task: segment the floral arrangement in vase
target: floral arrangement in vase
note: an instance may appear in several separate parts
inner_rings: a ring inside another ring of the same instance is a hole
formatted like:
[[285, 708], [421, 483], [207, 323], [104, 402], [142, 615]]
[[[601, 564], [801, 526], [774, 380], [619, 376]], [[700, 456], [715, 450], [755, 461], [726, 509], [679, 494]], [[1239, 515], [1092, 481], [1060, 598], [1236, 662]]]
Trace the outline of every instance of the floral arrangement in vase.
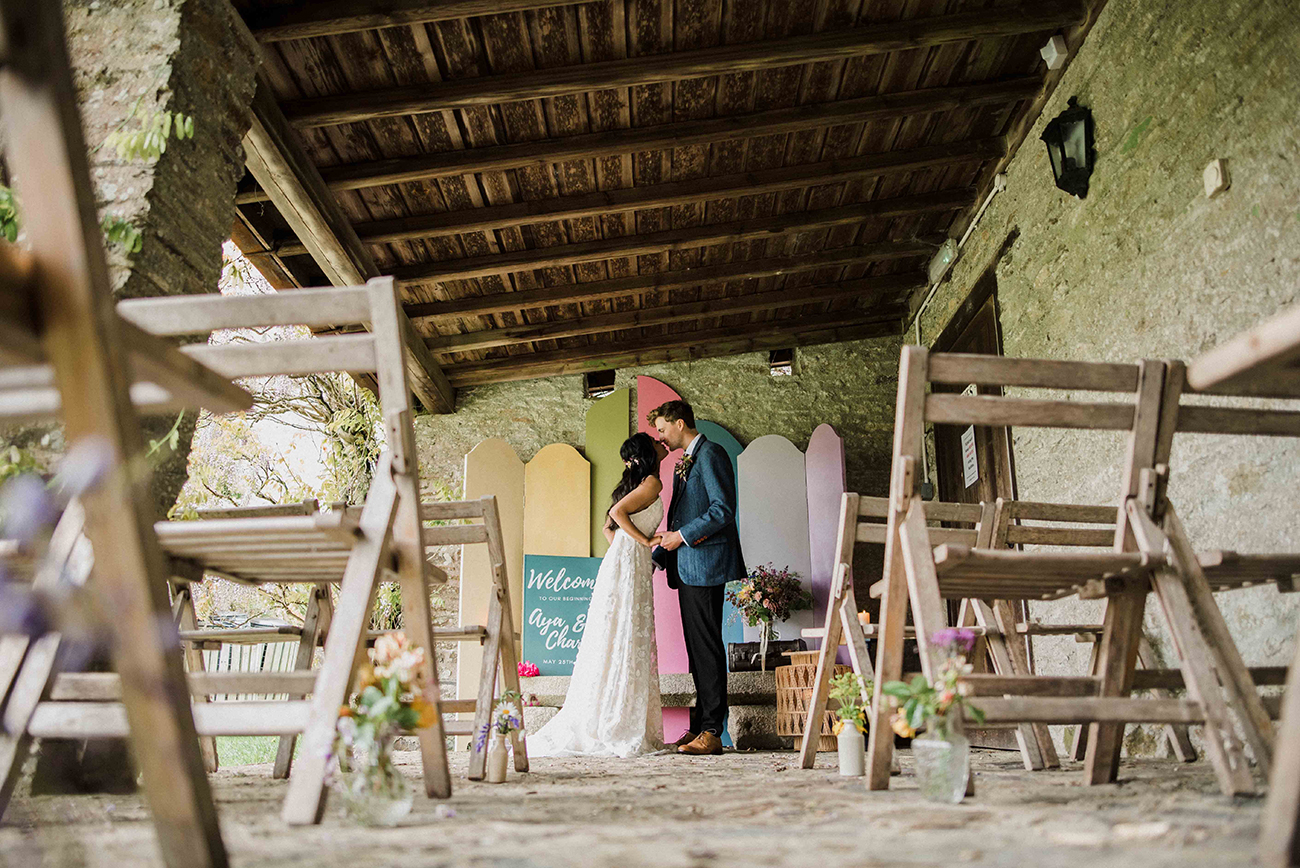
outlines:
[[[833, 731], [837, 739], [839, 770], [840, 776], [859, 777], [865, 774], [865, 739], [867, 706], [863, 703], [864, 683], [857, 673], [849, 671], [831, 678], [829, 696], [838, 703]], [[868, 693], [873, 689], [873, 682], [867, 681], [864, 691]]]
[[932, 800], [953, 803], [959, 802], [965, 794], [969, 775], [969, 743], [963, 733], [963, 721], [967, 715], [978, 724], [984, 721], [984, 713], [967, 699], [968, 687], [959, 680], [972, 672], [973, 666], [967, 660], [976, 643], [976, 634], [969, 629], [950, 628], [937, 631], [929, 639], [935, 675], [933, 682], [922, 675], [915, 676], [909, 684], [899, 681], [886, 682], [882, 689], [897, 710], [891, 719], [891, 729], [900, 736], [912, 738], [924, 727], [924, 737], [914, 740], [912, 745], [923, 795]]
[[745, 579], [729, 583], [725, 598], [737, 609], [732, 617], [740, 616], [749, 627], [762, 627], [762, 635], [769, 639], [774, 633], [776, 623], [788, 619], [793, 612], [811, 608], [813, 603], [812, 593], [804, 588], [799, 574], [791, 571], [788, 566], [778, 570], [770, 563], [752, 569]]
[[338, 758], [337, 768], [331, 763], [332, 783], [342, 793], [349, 816], [369, 825], [394, 825], [409, 812], [413, 798], [410, 786], [403, 775], [394, 767], [391, 754], [393, 741], [400, 733], [426, 728], [434, 723], [435, 708], [422, 693], [427, 661], [424, 649], [412, 645], [401, 631], [381, 635], [368, 652], [369, 661], [360, 672], [356, 692], [340, 710], [333, 755]]
[[508, 765], [508, 754], [506, 742], [514, 732], [522, 733], [524, 728], [521, 708], [522, 696], [514, 691], [504, 691], [495, 706], [489, 722], [482, 727], [477, 736], [475, 746], [477, 751], [483, 751], [486, 746], [488, 750], [486, 761], [485, 781], [491, 783], [500, 783], [506, 780]]

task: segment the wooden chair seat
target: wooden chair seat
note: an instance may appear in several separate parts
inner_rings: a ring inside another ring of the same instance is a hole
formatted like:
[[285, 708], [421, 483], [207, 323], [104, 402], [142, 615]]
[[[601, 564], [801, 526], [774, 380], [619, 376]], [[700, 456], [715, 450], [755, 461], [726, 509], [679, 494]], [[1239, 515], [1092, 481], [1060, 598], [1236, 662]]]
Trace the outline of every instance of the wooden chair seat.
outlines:
[[948, 598], [1040, 599], [1051, 600], [1077, 594], [1094, 597], [1105, 596], [1105, 580], [1140, 575], [1162, 564], [1161, 558], [1140, 552], [1055, 552], [1045, 553], [995, 549], [976, 549], [960, 545], [946, 544], [934, 548], [934, 560], [941, 596]]
[[1279, 583], [1279, 589], [1288, 592], [1294, 590], [1294, 578], [1300, 575], [1300, 554], [1244, 554], [1229, 550], [1216, 550], [1199, 554], [1198, 559], [1210, 585], [1215, 591], [1247, 587], [1258, 584], [1274, 582]]
[[196, 520], [159, 522], [154, 526], [163, 550], [174, 559], [187, 562], [206, 571], [246, 583], [336, 583], [341, 581], [350, 555], [359, 538], [360, 532], [353, 518], [331, 513], [308, 516]]

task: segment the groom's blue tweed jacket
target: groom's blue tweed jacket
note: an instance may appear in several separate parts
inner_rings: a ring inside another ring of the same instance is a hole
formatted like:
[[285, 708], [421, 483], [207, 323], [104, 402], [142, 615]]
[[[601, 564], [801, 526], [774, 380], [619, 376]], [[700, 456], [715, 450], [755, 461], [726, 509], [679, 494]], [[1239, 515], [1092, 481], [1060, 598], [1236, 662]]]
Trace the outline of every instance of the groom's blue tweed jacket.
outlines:
[[684, 480], [676, 477], [668, 515], [668, 529], [680, 532], [686, 544], [675, 550], [677, 573], [682, 584], [696, 586], [714, 586], [745, 577], [745, 571], [736, 521], [736, 481], [730, 459], [723, 447], [700, 436], [701, 442], [694, 452], [694, 459]]

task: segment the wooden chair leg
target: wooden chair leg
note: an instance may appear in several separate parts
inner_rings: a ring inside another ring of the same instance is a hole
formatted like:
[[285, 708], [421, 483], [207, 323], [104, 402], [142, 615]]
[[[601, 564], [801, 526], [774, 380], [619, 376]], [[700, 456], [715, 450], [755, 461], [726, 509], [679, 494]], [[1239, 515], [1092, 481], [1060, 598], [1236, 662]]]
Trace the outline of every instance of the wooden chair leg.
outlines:
[[1300, 864], [1300, 642], [1288, 673], [1275, 759], [1270, 777], [1268, 798], [1264, 807], [1260, 845], [1260, 862], [1266, 868], [1291, 868]]
[[3, 815], [20, 777], [23, 765], [30, 753], [34, 740], [26, 729], [37, 704], [48, 696], [53, 683], [60, 638], [58, 634], [48, 634], [29, 644], [4, 708], [3, 727], [0, 727], [0, 817]]
[[483, 648], [478, 694], [475, 705], [475, 713], [470, 747], [471, 755], [467, 777], [471, 780], [480, 780], [485, 776], [486, 760], [486, 743], [480, 747], [477, 736], [489, 725], [496, 697], [496, 681], [501, 654], [503, 607], [499, 592], [495, 588], [490, 601], [486, 627], [487, 633]]
[[[1004, 626], [1005, 618], [1000, 618], [994, 608], [982, 600], [971, 600], [976, 622], [986, 630], [987, 645], [996, 673], [1006, 675], [1023, 675], [1030, 674], [1018, 667], [1012, 657], [1005, 636], [1001, 631], [1007, 626], [1014, 628], [1014, 622]], [[1046, 763], [1035, 728], [1030, 723], [1020, 723], [1016, 729], [1016, 736], [1024, 767], [1028, 770], [1042, 770]]]
[[[179, 630], [197, 630], [197, 617], [193, 601], [192, 588], [187, 584], [172, 584], [177, 614], [176, 621]], [[216, 772], [219, 766], [216, 738], [212, 736], [200, 736], [200, 747], [203, 755], [205, 770], [210, 774]], [[205, 669], [203, 653], [200, 647], [191, 642], [183, 642], [185, 667], [188, 673], [201, 673]], [[206, 695], [194, 695], [191, 699], [197, 703], [206, 703], [210, 698]]]
[[[1197, 752], [1191, 741], [1187, 724], [1166, 724], [1163, 729], [1172, 754], [1181, 762], [1194, 762], [1197, 758]], [[1143, 669], [1159, 668], [1159, 663], [1149, 639], [1144, 635], [1139, 643], [1138, 662]], [[1169, 690], [1158, 689], [1151, 691], [1155, 696], [1165, 698], [1172, 696]]]
[[[824, 633], [819, 653], [812, 694], [808, 706], [808, 711], [800, 748], [800, 767], [807, 769], [814, 767], [821, 732], [821, 722], [827, 709], [829, 697], [829, 683], [844, 632], [841, 608], [844, 599], [842, 590], [846, 568], [843, 563], [836, 568], [831, 597], [827, 607]], [[856, 514], [853, 518], [856, 525]]]
[[[1137, 588], [1129, 588], [1108, 598], [1102, 636], [1098, 644], [1098, 675], [1101, 681], [1099, 695], [1121, 697], [1129, 695], [1148, 589], [1140, 581]], [[1111, 783], [1117, 778], [1124, 731], [1124, 723], [1090, 723], [1085, 760], [1085, 780], [1090, 784]]]
[[[293, 671], [307, 671], [311, 669], [316, 646], [318, 642], [321, 619], [322, 598], [327, 598], [329, 593], [328, 586], [318, 585], [312, 588], [305, 611], [302, 630], [293, 665]], [[297, 739], [296, 734], [287, 734], [280, 737], [273, 769], [273, 779], [287, 779], [290, 773]], [[289, 699], [302, 699], [304, 695], [290, 695]]]
[[[1085, 761], [1087, 751], [1089, 726], [1085, 724], [1077, 724], [1075, 729], [1070, 750], [1070, 757], [1076, 761]], [[1088, 671], [1091, 676], [1097, 677], [1100, 654], [1100, 641], [1093, 641], [1091, 650]]]
[[376, 591], [382, 573], [397, 502], [390, 461], [385, 458], [377, 469], [360, 521], [361, 538], [350, 555], [341, 584], [338, 606], [334, 612], [321, 668], [316, 681], [296, 773], [291, 776], [282, 816], [292, 826], [319, 822], [326, 804], [325, 780], [340, 708], [346, 700], [360, 659], [364, 652], [366, 631], [369, 624]]
[[868, 790], [888, 790], [891, 767], [894, 763], [893, 741], [894, 735], [890, 722], [892, 715], [888, 699], [883, 692], [884, 683], [902, 678], [905, 624], [909, 605], [909, 596], [902, 555], [897, 539], [897, 529], [893, 527], [890, 540], [890, 557], [886, 562], [885, 588], [881, 599], [880, 618], [875, 669], [876, 681], [873, 693], [868, 730], [867, 785]]

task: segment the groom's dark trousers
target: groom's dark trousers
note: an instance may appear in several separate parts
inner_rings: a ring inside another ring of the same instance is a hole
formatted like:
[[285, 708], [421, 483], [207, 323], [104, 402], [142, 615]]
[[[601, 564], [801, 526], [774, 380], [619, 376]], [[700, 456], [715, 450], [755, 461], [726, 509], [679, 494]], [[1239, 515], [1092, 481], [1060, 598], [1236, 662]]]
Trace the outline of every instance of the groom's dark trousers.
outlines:
[[690, 710], [690, 731], [697, 734], [705, 730], [723, 735], [727, 711], [727, 667], [726, 652], [722, 637], [722, 622], [725, 585], [697, 586], [681, 584], [678, 589], [681, 616], [690, 672], [695, 682], [697, 702]]

